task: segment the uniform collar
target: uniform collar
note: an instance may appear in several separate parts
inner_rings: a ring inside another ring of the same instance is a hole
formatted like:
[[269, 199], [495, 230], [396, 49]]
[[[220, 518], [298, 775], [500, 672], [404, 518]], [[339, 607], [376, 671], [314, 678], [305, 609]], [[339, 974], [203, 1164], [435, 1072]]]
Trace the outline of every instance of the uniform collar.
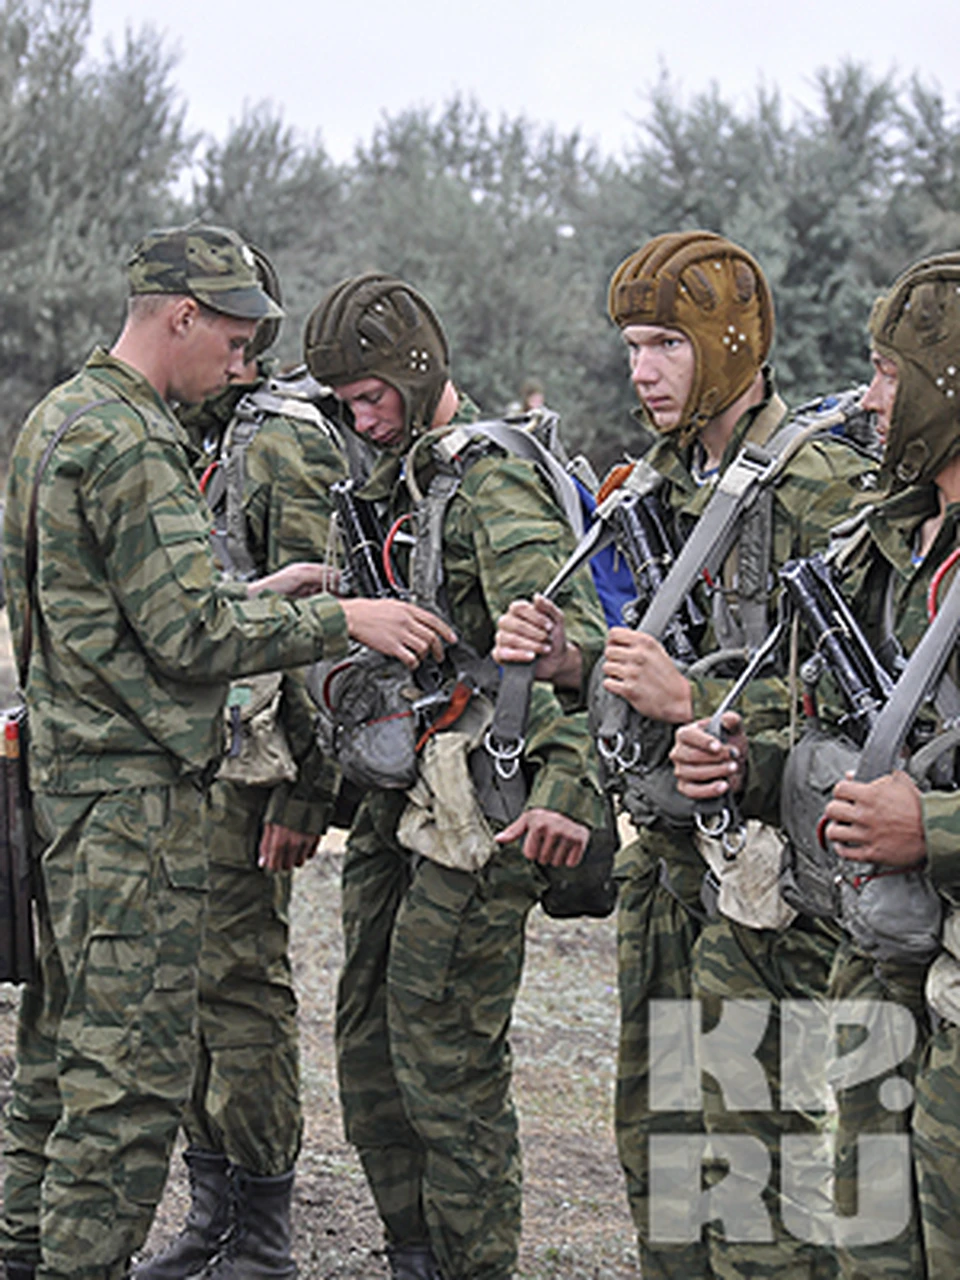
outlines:
[[143, 374], [99, 345], [91, 354], [85, 365], [100, 380], [107, 382], [119, 397], [138, 409], [148, 408], [158, 414], [180, 445], [189, 450], [190, 446], [189, 437], [166, 402]]
[[[697, 513], [705, 507], [713, 490], [713, 484], [698, 486], [693, 476], [694, 450], [698, 447], [696, 439], [684, 448], [679, 447], [677, 434], [659, 436], [645, 456], [646, 460], [675, 487], [686, 495], [686, 506]], [[770, 365], [763, 368], [764, 384], [764, 397], [758, 404], [750, 407], [739, 418], [721, 459], [717, 474], [722, 475], [740, 450], [746, 437], [760, 416], [767, 409], [776, 393], [774, 374]]]

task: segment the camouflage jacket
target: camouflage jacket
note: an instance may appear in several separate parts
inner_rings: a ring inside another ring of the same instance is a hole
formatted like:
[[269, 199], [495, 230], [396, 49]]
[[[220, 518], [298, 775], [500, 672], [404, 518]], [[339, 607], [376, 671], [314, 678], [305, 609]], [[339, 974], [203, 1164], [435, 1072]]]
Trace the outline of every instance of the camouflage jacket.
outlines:
[[[826, 546], [831, 528], [858, 506], [875, 497], [871, 485], [876, 463], [842, 439], [813, 439], [805, 443], [789, 462], [775, 488], [772, 510], [771, 573], [792, 558], [808, 555]], [[789, 694], [785, 680], [772, 677], [753, 680], [738, 705], [751, 741], [747, 788], [740, 800], [744, 813], [777, 822], [777, 799], [781, 752], [779, 736], [789, 719]], [[667, 481], [660, 495], [672, 518], [679, 539], [684, 541], [712, 497], [714, 484], [697, 485], [692, 473], [694, 443], [681, 451], [674, 436], [659, 436], [644, 457]], [[720, 461], [719, 476], [730, 466], [761, 414], [773, 415], [768, 438], [788, 417], [786, 406], [776, 397], [771, 371], [765, 371], [765, 398], [741, 417]], [[711, 715], [728, 689], [730, 680], [702, 676], [691, 681], [694, 719]], [[700, 862], [682, 835], [657, 831], [643, 832], [642, 843], [656, 848], [660, 855], [681, 845], [699, 875]], [[718, 647], [709, 624], [698, 649], [703, 657]], [[700, 589], [699, 603], [707, 619], [712, 613], [705, 587]], [[776, 596], [771, 596], [771, 621]]]
[[[294, 561], [324, 559], [332, 509], [328, 486], [347, 476], [347, 466], [332, 434], [308, 419], [267, 412], [245, 452], [243, 501], [248, 547], [259, 575], [270, 573]], [[307, 834], [322, 834], [326, 827], [339, 776], [338, 769], [319, 752], [314, 731], [315, 709], [300, 672], [289, 672], [284, 682], [280, 716], [299, 770], [296, 783], [278, 785], [271, 794], [264, 820]], [[212, 440], [218, 448], [241, 399], [265, 384], [265, 377], [254, 383], [233, 385], [201, 404], [178, 414], [195, 447]]]
[[[923, 560], [915, 564], [913, 555], [921, 524], [939, 511], [938, 491], [933, 484], [910, 487], [877, 505], [866, 518], [870, 534], [869, 548], [856, 561], [842, 588], [854, 614], [876, 652], [884, 641], [882, 620], [891, 572], [893, 576], [893, 633], [908, 658], [928, 626], [927, 597], [933, 576], [950, 553], [960, 545], [960, 502], [948, 505], [942, 526]], [[960, 792], [931, 790], [923, 793], [921, 801], [930, 872], [935, 885], [956, 903], [960, 903]], [[818, 709], [821, 720], [828, 725], [841, 713], [838, 703], [831, 700], [831, 685], [825, 680], [818, 689]], [[960, 651], [956, 651], [947, 668], [955, 682], [960, 682]], [[942, 602], [954, 576], [950, 572], [940, 586], [938, 596]]]
[[[451, 622], [460, 637], [481, 654], [490, 653], [498, 619], [514, 599], [528, 598], [550, 581], [575, 545], [575, 539], [555, 501], [531, 463], [509, 455], [500, 447], [493, 445], [466, 469], [460, 486], [448, 507], [443, 529], [443, 571]], [[605, 825], [604, 804], [598, 778], [596, 757], [583, 712], [568, 711], [548, 684], [537, 682], [532, 693], [525, 758], [534, 772], [527, 806], [554, 810], [594, 828]], [[594, 655], [602, 649], [606, 626], [589, 572], [585, 569], [567, 584], [557, 601], [565, 611], [569, 638]], [[399, 459], [385, 455], [375, 469], [361, 496], [386, 502], [394, 519], [412, 506]], [[454, 422], [476, 421], [476, 409], [468, 403]], [[430, 475], [418, 472], [417, 481], [424, 491]], [[382, 796], [375, 803], [390, 806], [390, 797]]]
[[161, 783], [208, 770], [221, 752], [221, 711], [230, 677], [304, 663], [347, 651], [345, 614], [330, 596], [299, 602], [267, 594], [247, 601], [245, 587], [218, 582], [209, 544], [208, 518], [188, 462], [184, 432], [164, 402], [141, 374], [99, 349], [77, 375], [51, 392], [31, 414], [13, 447], [7, 493], [4, 555], [14, 652], [20, 653], [26, 602], [25, 546], [30, 493], [42, 451], [60, 424], [75, 411], [102, 399], [75, 422], [54, 450], [40, 486], [33, 644], [25, 692], [31, 718], [30, 764], [33, 787], [46, 792], [90, 792]]

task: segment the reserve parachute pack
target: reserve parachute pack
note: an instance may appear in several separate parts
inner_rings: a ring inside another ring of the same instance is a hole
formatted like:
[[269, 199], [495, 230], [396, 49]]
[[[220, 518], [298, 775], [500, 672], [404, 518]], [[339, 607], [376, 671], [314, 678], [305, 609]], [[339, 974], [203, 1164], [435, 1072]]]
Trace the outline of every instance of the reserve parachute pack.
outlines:
[[[495, 663], [461, 642], [449, 648], [444, 665], [428, 659], [412, 674], [399, 663], [355, 645], [344, 661], [315, 663], [308, 683], [317, 706], [320, 747], [334, 755], [345, 777], [358, 785], [407, 791], [408, 802], [398, 825], [398, 837], [406, 847], [445, 865], [475, 872], [495, 853], [494, 831], [518, 817], [526, 802], [527, 784], [522, 744], [505, 760], [492, 735], [502, 698], [500, 673]], [[358, 496], [352, 479], [333, 488], [346, 573], [357, 595], [399, 595], [449, 619], [443, 576], [442, 531], [448, 509], [469, 467], [494, 450], [532, 462], [576, 536], [583, 534], [582, 513], [577, 491], [562, 461], [541, 436], [556, 432], [556, 415], [541, 410], [532, 414], [437, 429], [418, 438], [403, 463], [414, 508], [384, 534], [372, 505]], [[615, 842], [607, 831], [598, 835], [581, 866], [570, 871], [543, 868], [552, 882], [541, 902], [547, 912], [559, 915], [608, 914], [613, 905], [612, 858]], [[411, 544], [409, 587], [399, 580], [391, 554], [398, 540]], [[417, 464], [429, 455], [432, 475], [425, 492], [417, 485]]]
[[[884, 615], [885, 646], [893, 674], [878, 660], [832, 580], [832, 562], [852, 559], [865, 542], [866, 516], [862, 516], [847, 537], [832, 548], [834, 555], [784, 566], [783, 578], [816, 649], [801, 671], [810, 724], [789, 755], [782, 790], [782, 824], [790, 840], [783, 868], [783, 895], [809, 914], [838, 918], [860, 950], [876, 959], [922, 964], [935, 955], [940, 945], [942, 902], [924, 869], [883, 867], [838, 857], [825, 838], [823, 811], [837, 782], [850, 771], [856, 781], [868, 782], [903, 767], [921, 789], [955, 786], [954, 753], [960, 739], [960, 692], [945, 669], [960, 636], [960, 575], [956, 576], [945, 599], [907, 662], [891, 647], [893, 575], [889, 574]], [[846, 712], [832, 735], [819, 726], [815, 708], [815, 686], [828, 671], [841, 694]], [[943, 729], [936, 734], [918, 720], [918, 713], [929, 700]]]
[[[215, 558], [225, 576], [244, 583], [259, 576], [250, 543], [244, 502], [247, 479], [246, 454], [266, 420], [274, 416], [297, 420], [325, 434], [339, 453], [349, 457], [345, 435], [332, 421], [338, 403], [330, 391], [316, 382], [303, 366], [289, 373], [270, 377], [260, 386], [240, 398], [221, 440], [215, 443], [217, 458], [207, 467], [200, 484], [214, 519], [211, 535]], [[216, 776], [222, 780], [245, 786], [270, 787], [297, 780], [297, 767], [280, 719], [283, 672], [267, 672], [232, 681], [224, 710], [227, 749]]]

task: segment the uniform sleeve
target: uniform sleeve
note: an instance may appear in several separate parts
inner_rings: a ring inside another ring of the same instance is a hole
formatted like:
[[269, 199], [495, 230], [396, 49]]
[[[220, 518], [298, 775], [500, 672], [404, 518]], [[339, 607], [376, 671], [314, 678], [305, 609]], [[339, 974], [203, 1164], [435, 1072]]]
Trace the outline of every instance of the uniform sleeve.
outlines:
[[[461, 501], [454, 500], [445, 530], [445, 548], [454, 564], [459, 554], [472, 560], [471, 571], [482, 595], [486, 626], [475, 619], [471, 628], [471, 601], [466, 597], [452, 601], [455, 625], [463, 627], [465, 636], [485, 653], [491, 647], [496, 620], [517, 598], [528, 598], [548, 584], [575, 545], [575, 539], [531, 466], [519, 460], [500, 457], [475, 464], [467, 476], [471, 483]], [[552, 809], [592, 827], [604, 824], [605, 804], [598, 776], [598, 762], [584, 713], [567, 712], [550, 685], [537, 683], [532, 691], [526, 754], [535, 771], [527, 806]], [[606, 627], [589, 571], [585, 569], [567, 584], [557, 601], [566, 616], [568, 637], [586, 651], [603, 649]], [[456, 598], [458, 581], [466, 582], [471, 575], [448, 567], [448, 583]]]
[[960, 792], [931, 791], [921, 794], [921, 806], [929, 869], [932, 881], [938, 890], [953, 890], [951, 897], [955, 898], [956, 891], [960, 884]]
[[[200, 683], [307, 663], [323, 655], [338, 656], [346, 651], [347, 637], [344, 612], [333, 598], [324, 596], [302, 601], [290, 601], [268, 593], [247, 601], [245, 589], [218, 582], [210, 550], [204, 507], [183, 453], [176, 444], [150, 437], [138, 442], [86, 481], [84, 514], [102, 554], [110, 588], [153, 664], [176, 679]], [[95, 632], [98, 620], [93, 615], [88, 624]]]
[[860, 507], [876, 501], [876, 491], [871, 486], [876, 465], [842, 440], [813, 440], [803, 447], [789, 464], [775, 492], [774, 562], [778, 569], [789, 559], [809, 556], [828, 546], [830, 530], [853, 514]]
[[325, 430], [312, 422], [270, 417], [247, 450], [248, 483], [255, 496], [248, 517], [254, 539], [268, 571], [272, 571], [292, 562], [303, 560], [323, 560], [326, 552], [332, 508], [329, 486], [347, 475], [346, 464]]

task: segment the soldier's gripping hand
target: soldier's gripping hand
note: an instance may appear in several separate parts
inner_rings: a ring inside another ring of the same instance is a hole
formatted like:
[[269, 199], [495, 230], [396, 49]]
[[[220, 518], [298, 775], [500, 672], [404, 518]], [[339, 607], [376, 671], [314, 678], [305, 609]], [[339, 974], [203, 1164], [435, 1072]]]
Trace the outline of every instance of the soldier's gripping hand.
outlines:
[[563, 612], [555, 604], [538, 593], [532, 601], [518, 600], [511, 603], [507, 612], [499, 618], [492, 656], [498, 663], [511, 662], [525, 663], [537, 659], [535, 678], [564, 687], [579, 688], [582, 677], [582, 656], [578, 647], [567, 640]]
[[744, 787], [747, 755], [747, 741], [741, 716], [731, 710], [723, 715], [724, 742], [706, 731], [707, 719], [686, 724], [678, 728], [670, 755], [679, 793], [691, 799], [703, 800], [722, 795], [729, 791], [738, 792]]
[[503, 844], [523, 838], [522, 852], [527, 859], [542, 865], [574, 867], [579, 864], [586, 849], [590, 833], [587, 827], [557, 812], [538, 807], [523, 812], [515, 821], [494, 837], [497, 842]]
[[693, 711], [689, 684], [661, 644], [651, 636], [625, 627], [615, 627], [609, 631], [603, 663], [604, 688], [626, 699], [639, 714], [648, 718], [669, 723], [684, 724], [692, 719]]
[[850, 774], [836, 785], [824, 814], [827, 821], [824, 834], [842, 857], [900, 867], [907, 867], [921, 863], [927, 855], [920, 794], [915, 782], [905, 773], [898, 771], [867, 783], [855, 782]]
[[266, 823], [262, 831], [258, 854], [258, 865], [263, 869], [272, 872], [290, 870], [301, 866], [315, 855], [319, 842], [319, 836], [299, 832], [275, 823]]
[[359, 598], [340, 601], [347, 619], [348, 632], [353, 639], [387, 656], [396, 658], [413, 670], [429, 652], [439, 661], [443, 658], [443, 644], [456, 642], [457, 636], [447, 623], [429, 611], [407, 602], [393, 599], [367, 599]]
[[252, 597], [267, 590], [292, 598], [304, 598], [323, 592], [336, 593], [339, 588], [339, 570], [325, 564], [312, 562], [294, 562], [273, 573], [248, 584], [248, 596]]

